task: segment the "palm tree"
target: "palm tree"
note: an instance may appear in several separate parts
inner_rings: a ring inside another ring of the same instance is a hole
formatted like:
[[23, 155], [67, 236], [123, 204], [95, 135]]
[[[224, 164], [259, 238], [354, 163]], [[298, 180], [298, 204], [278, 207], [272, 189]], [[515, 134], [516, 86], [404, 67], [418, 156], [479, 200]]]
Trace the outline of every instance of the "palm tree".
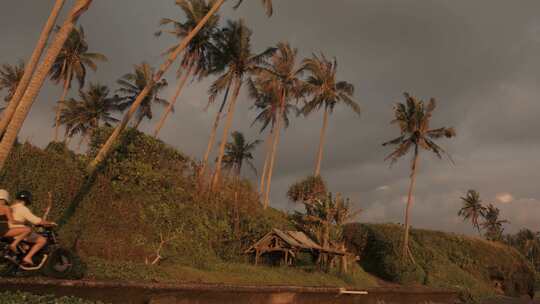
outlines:
[[[169, 104], [155, 128], [153, 136], [157, 137], [167, 118], [171, 112], [187, 81], [190, 76], [196, 76], [200, 79], [206, 76], [210, 68], [211, 62], [210, 54], [213, 47], [212, 38], [218, 25], [219, 17], [215, 14], [208, 22], [194, 39], [189, 43], [184, 52], [179, 71], [178, 72], [179, 80], [178, 85], [174, 94], [169, 101]], [[201, 21], [211, 8], [209, 4], [204, 0], [186, 0], [175, 2], [182, 9], [187, 21], [181, 22], [166, 18], [161, 20], [161, 25], [172, 25], [173, 29], [165, 31], [160, 31], [155, 34], [159, 36], [163, 32], [174, 35], [177, 39], [182, 39], [188, 35], [197, 25]], [[166, 51], [166, 55], [172, 53], [178, 45], [176, 44]]]
[[236, 102], [243, 84], [247, 76], [258, 72], [261, 68], [261, 64], [275, 51], [272, 47], [259, 54], [253, 54], [251, 48], [251, 37], [252, 33], [250, 29], [246, 27], [243, 20], [240, 20], [235, 22], [229, 21], [216, 42], [216, 50], [219, 54], [213, 56], [217, 61], [215, 70], [223, 69], [222, 73], [211, 86], [210, 91], [210, 101], [214, 100], [218, 94], [233, 86], [233, 93], [230, 97], [225, 124], [223, 131], [214, 177], [212, 185], [216, 186], [221, 174], [222, 163], [225, 151], [225, 147], [233, 119]]
[[[250, 81], [249, 84], [250, 97], [255, 100], [254, 106], [257, 110], [259, 112], [252, 124], [252, 125], [257, 122], [261, 123], [260, 133], [262, 133], [269, 126], [271, 127], [266, 139], [267, 145], [267, 151], [263, 167], [263, 174], [261, 175], [260, 186], [260, 192], [262, 196], [264, 193], [265, 181], [267, 174], [268, 164], [270, 160], [273, 138], [275, 131], [276, 120], [279, 118], [280, 99], [279, 92], [271, 89], [266, 91], [261, 86], [256, 84], [254, 81]], [[289, 118], [289, 114], [292, 110], [297, 114], [299, 113], [297, 106], [293, 104], [287, 103], [282, 118], [285, 129], [289, 126], [290, 122]]]
[[506, 220], [502, 220], [499, 218], [500, 214], [500, 210], [491, 204], [487, 206], [486, 212], [484, 216], [484, 222], [480, 225], [486, 230], [485, 235], [486, 239], [493, 241], [498, 241], [502, 239], [502, 234], [504, 230], [503, 224], [510, 223]]
[[[117, 91], [122, 95], [121, 98], [123, 102], [120, 108], [124, 109], [132, 105], [143, 90], [153, 81], [154, 73], [153, 69], [148, 64], [143, 62], [143, 63], [134, 67], [134, 72], [126, 74], [116, 82], [121, 86]], [[164, 106], [169, 104], [167, 101], [159, 97], [160, 92], [167, 84], [164, 78], [151, 86], [152, 88], [143, 100], [138, 108], [136, 115], [136, 119], [134, 124], [134, 128], [137, 129], [144, 118], [151, 120], [153, 117], [153, 113], [152, 108], [153, 104]]]
[[2, 113], [2, 117], [0, 121], [0, 135], [3, 135], [7, 127], [13, 116], [21, 98], [26, 90], [36, 67], [46, 46], [50, 33], [54, 27], [57, 18], [64, 4], [65, 0], [56, 0], [52, 10], [42, 31], [38, 40], [38, 42], [34, 50], [26, 67], [15, 92], [6, 109]]
[[[273, 5], [272, 0], [261, 0], [262, 3], [265, 9], [267, 16], [272, 16], [273, 12]], [[235, 8], [237, 8], [241, 5], [244, 0], [238, 0], [238, 2], [235, 6]]]
[[297, 65], [297, 49], [292, 49], [288, 43], [279, 43], [276, 51], [271, 58], [269, 63], [265, 65], [265, 67], [257, 76], [257, 81], [265, 91], [269, 91], [278, 92], [279, 99], [278, 116], [276, 121], [271, 152], [269, 160], [263, 204], [264, 208], [268, 208], [272, 176], [281, 129], [281, 124], [288, 104], [295, 99], [297, 100], [302, 97], [302, 93], [304, 84], [300, 78], [303, 71], [302, 67]]
[[246, 141], [245, 136], [240, 132], [236, 131], [231, 133], [232, 141], [226, 144], [226, 150], [225, 155], [223, 160], [224, 168], [231, 170], [234, 170], [236, 175], [240, 177], [243, 164], [247, 163], [250, 167], [256, 174], [257, 170], [251, 161], [253, 160], [253, 156], [252, 151], [262, 142], [259, 140], [255, 140], [250, 142]]
[[74, 77], [78, 80], [80, 90], [84, 85], [88, 67], [96, 72], [97, 68], [96, 61], [105, 61], [108, 59], [102, 54], [88, 52], [89, 47], [85, 35], [84, 29], [81, 25], [79, 28], [73, 28], [60, 53], [57, 57], [50, 71], [51, 79], [57, 84], [63, 84], [63, 91], [56, 112], [54, 141], [58, 141], [58, 133], [60, 125], [59, 121], [62, 105], [61, 101], [65, 100]]
[[24, 73], [24, 65], [25, 65], [23, 61], [19, 61], [17, 65], [4, 64], [0, 66], [0, 91], [7, 90], [7, 94], [3, 101], [9, 102], [12, 99], [21, 80]]
[[112, 123], [115, 123], [119, 120], [112, 116], [112, 113], [120, 111], [120, 98], [117, 96], [110, 96], [110, 89], [106, 86], [99, 84], [90, 84], [89, 88], [85, 91], [79, 91], [80, 100], [70, 99], [64, 102], [64, 106], [61, 113], [60, 119], [60, 123], [66, 126], [66, 135], [70, 138], [80, 133], [81, 137], [81, 142], [85, 139], [91, 137], [95, 131], [100, 127], [100, 122], [107, 126], [111, 126]]
[[311, 100], [307, 102], [303, 109], [304, 115], [310, 115], [314, 110], [319, 110], [324, 106], [324, 112], [323, 125], [321, 130], [319, 147], [316, 161], [315, 176], [320, 175], [321, 164], [323, 156], [323, 151], [326, 131], [328, 123], [328, 115], [332, 113], [337, 104], [342, 104], [347, 106], [356, 113], [360, 115], [360, 107], [352, 98], [354, 91], [354, 86], [348, 82], [336, 80], [337, 64], [337, 60], [330, 61], [324, 55], [318, 56], [313, 54], [313, 58], [305, 59], [304, 62], [305, 69], [311, 73], [306, 81], [305, 89], [307, 94], [311, 96]]
[[459, 210], [458, 215], [464, 218], [464, 220], [471, 220], [473, 227], [477, 229], [480, 235], [480, 225], [478, 221], [480, 217], [484, 217], [486, 212], [486, 207], [483, 206], [478, 192], [474, 190], [468, 190], [468, 191], [465, 197], [460, 197], [463, 202], [463, 207]]
[[449, 156], [443, 148], [436, 144], [434, 140], [444, 137], [449, 138], [455, 137], [456, 133], [454, 129], [445, 127], [434, 129], [429, 128], [433, 112], [436, 107], [435, 99], [432, 98], [427, 105], [422, 101], [406, 93], [404, 94], [406, 101], [403, 103], [398, 103], [395, 107], [394, 111], [395, 119], [391, 122], [398, 125], [400, 129], [400, 136], [383, 144], [383, 146], [391, 145], [398, 147], [384, 160], [391, 160], [392, 164], [405, 155], [412, 149], [413, 155], [411, 170], [411, 179], [405, 213], [405, 227], [402, 252], [404, 260], [408, 256], [414, 263], [414, 259], [408, 245], [410, 227], [409, 218], [418, 166], [419, 155], [421, 149], [432, 152], [439, 158], [445, 155]]
[[[127, 125], [131, 118], [135, 113], [143, 100], [150, 91], [151, 88], [150, 83], [139, 95], [130, 108], [125, 114], [123, 118], [104, 144], [99, 150], [94, 159], [89, 164], [87, 168], [88, 173], [92, 173], [97, 167], [97, 165], [103, 161], [113, 147], [113, 145]], [[221, 7], [226, 0], [210, 0], [212, 4], [212, 7], [206, 15], [197, 25], [182, 41], [174, 51], [168, 57], [156, 73], [154, 77], [154, 83], [159, 82], [163, 75], [177, 58], [182, 51], [186, 48], [191, 41], [207, 23], [210, 19]], [[266, 0], [265, 4], [267, 9], [270, 8], [271, 0]], [[267, 10], [269, 15], [272, 12]], [[178, 2], [183, 0], [175, 0]]]
[[21, 98], [14, 114], [0, 143], [0, 170], [2, 169], [10, 151], [35, 99], [41, 88], [52, 66], [79, 17], [87, 11], [93, 0], [77, 0], [71, 10], [67, 15], [66, 19], [55, 36], [55, 38], [50, 45], [41, 64], [37, 68], [34, 75], [30, 81], [24, 94]]

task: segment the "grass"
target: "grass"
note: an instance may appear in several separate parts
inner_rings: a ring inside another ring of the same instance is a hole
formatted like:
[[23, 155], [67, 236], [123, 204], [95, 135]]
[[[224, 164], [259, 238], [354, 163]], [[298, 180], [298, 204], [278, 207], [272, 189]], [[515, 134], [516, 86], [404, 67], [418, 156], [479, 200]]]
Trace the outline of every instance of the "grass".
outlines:
[[325, 273], [317, 271], [310, 271], [286, 267], [276, 267], [256, 266], [240, 263], [217, 263], [203, 269], [175, 264], [152, 266], [129, 262], [119, 262], [111, 263], [101, 259], [92, 258], [87, 261], [88, 265], [88, 272], [87, 277], [98, 280], [118, 280], [166, 283], [213, 283], [259, 285], [291, 285], [298, 286], [331, 287], [366, 288], [378, 286], [376, 280], [370, 275], [364, 272], [360, 267], [356, 267], [350, 274], [343, 275], [336, 273]]
[[58, 298], [54, 296], [50, 295], [34, 295], [29, 293], [17, 292], [0, 292], [0, 304], [104, 304], [101, 302], [96, 302], [84, 300], [79, 298], [71, 297], [64, 297]]

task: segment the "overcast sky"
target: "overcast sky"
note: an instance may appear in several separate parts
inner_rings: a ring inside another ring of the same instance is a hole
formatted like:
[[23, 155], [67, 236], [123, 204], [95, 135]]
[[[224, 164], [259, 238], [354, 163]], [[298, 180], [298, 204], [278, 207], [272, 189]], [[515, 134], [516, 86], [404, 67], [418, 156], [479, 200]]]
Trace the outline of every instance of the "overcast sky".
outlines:
[[[322, 173], [333, 192], [340, 192], [352, 199], [355, 207], [365, 210], [358, 220], [368, 222], [402, 222], [408, 183], [409, 157], [390, 169], [384, 158], [391, 150], [381, 147], [381, 143], [398, 135], [398, 127], [390, 125], [393, 104], [401, 100], [405, 91], [424, 99], [435, 97], [439, 102], [432, 125], [456, 127], [458, 138], [439, 142], [454, 156], [455, 166], [426, 153], [422, 154], [412, 215], [412, 226], [459, 232], [472, 233], [471, 227], [456, 216], [461, 205], [460, 198], [470, 188], [478, 190], [484, 202], [493, 202], [511, 223], [505, 229], [512, 232], [524, 227], [540, 231], [540, 82], [540, 2], [536, 0], [509, 1], [505, 0], [274, 0], [275, 16], [266, 18], [259, 0], [247, 0], [238, 11], [231, 10], [232, 2], [228, 0], [222, 13], [222, 20], [244, 18], [253, 31], [254, 50], [259, 51], [280, 41], [289, 41], [303, 57], [319, 51], [339, 60], [339, 79], [353, 83], [356, 89], [355, 97], [363, 109], [359, 118], [346, 109], [337, 109], [330, 119]], [[90, 73], [89, 81], [98, 81], [114, 88], [116, 79], [132, 70], [133, 65], [145, 61], [156, 67], [162, 62], [161, 52], [175, 41], [168, 37], [154, 38], [160, 18], [167, 17], [178, 19], [182, 17], [173, 0], [94, 0], [92, 7], [81, 19], [92, 51], [104, 53], [110, 61], [99, 65], [98, 73]], [[289, 185], [313, 172], [322, 114], [293, 120], [280, 141], [272, 191], [271, 206], [289, 209], [294, 207], [284, 196]], [[12, 63], [29, 57], [54, 1], [36, 0], [3, 0], [0, 9], [0, 63]], [[184, 93], [161, 135], [162, 140], [195, 157], [200, 157], [204, 151], [216, 109], [205, 110], [209, 80], [192, 84]], [[47, 81], [23, 128], [21, 138], [42, 146], [52, 139], [53, 107], [62, 90]], [[240, 98], [233, 129], [243, 131], [249, 139], [264, 138], [257, 128], [249, 128], [256, 113], [249, 109], [252, 102], [243, 94]], [[262, 144], [256, 155], [256, 165], [260, 168], [264, 156]], [[149, 131], [158, 119], [143, 123], [143, 129]], [[168, 99], [174, 88], [172, 84], [162, 95]], [[167, 76], [169, 83], [176, 83], [172, 71]], [[65, 12], [74, 1], [67, 1]]]

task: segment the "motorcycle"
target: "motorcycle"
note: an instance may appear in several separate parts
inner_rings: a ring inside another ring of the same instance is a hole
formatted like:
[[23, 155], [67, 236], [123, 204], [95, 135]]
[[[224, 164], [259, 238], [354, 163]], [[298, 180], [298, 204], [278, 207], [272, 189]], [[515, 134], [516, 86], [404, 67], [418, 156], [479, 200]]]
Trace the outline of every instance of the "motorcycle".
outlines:
[[45, 227], [43, 226], [38, 229], [37, 233], [46, 238], [47, 242], [45, 246], [33, 256], [33, 265], [29, 266], [22, 263], [24, 257], [31, 248], [34, 245], [24, 240], [19, 243], [17, 253], [12, 252], [9, 248], [9, 246], [13, 240], [12, 238], [0, 238], [0, 277], [7, 276], [12, 276], [25, 273], [39, 273], [48, 277], [62, 279], [73, 278], [77, 278], [76, 269], [77, 257], [70, 251], [64, 248], [60, 247], [54, 227]]

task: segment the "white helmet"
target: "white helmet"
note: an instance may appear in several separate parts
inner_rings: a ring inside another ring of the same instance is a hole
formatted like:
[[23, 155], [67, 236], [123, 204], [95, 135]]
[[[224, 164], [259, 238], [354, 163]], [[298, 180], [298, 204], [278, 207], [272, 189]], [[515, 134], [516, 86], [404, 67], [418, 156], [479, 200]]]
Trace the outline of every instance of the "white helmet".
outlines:
[[9, 193], [8, 191], [4, 189], [0, 189], [0, 200], [6, 200], [4, 201], [9, 202], [10, 200]]

